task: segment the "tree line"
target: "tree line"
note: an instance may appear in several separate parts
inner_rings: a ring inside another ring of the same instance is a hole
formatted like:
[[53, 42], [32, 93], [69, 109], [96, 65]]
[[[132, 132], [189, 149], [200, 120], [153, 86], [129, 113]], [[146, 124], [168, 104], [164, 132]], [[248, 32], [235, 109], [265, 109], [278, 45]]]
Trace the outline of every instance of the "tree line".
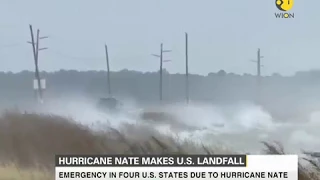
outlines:
[[[228, 73], [221, 69], [219, 72], [209, 74], [205, 76], [193, 74], [189, 74], [190, 92], [190, 101], [203, 101], [215, 103], [229, 103], [241, 101], [254, 101], [256, 97], [256, 76], [248, 74], [241, 75], [232, 73]], [[262, 95], [266, 102], [288, 102], [296, 101], [315, 100], [315, 97], [319, 97], [320, 87], [320, 71], [308, 71], [304, 72], [298, 72], [293, 76], [284, 77], [279, 74], [274, 74], [270, 76], [266, 76], [262, 78]], [[62, 70], [54, 72], [41, 72], [41, 76], [47, 80], [47, 88], [44, 93], [47, 97], [60, 96], [70, 94], [81, 94], [88, 97], [97, 98], [107, 95], [108, 88], [107, 81], [107, 72], [103, 71], [89, 71]], [[139, 102], [148, 103], [156, 103], [159, 99], [159, 72], [146, 72], [146, 73], [124, 69], [124, 70], [110, 73], [111, 88], [114, 96], [132, 98]], [[0, 72], [0, 95], [3, 102], [9, 101], [32, 100], [34, 96], [33, 84], [34, 72], [28, 71], [23, 71], [18, 73], [4, 72]], [[183, 102], [185, 99], [185, 74], [171, 74], [164, 70], [163, 73], [163, 98], [165, 102]]]

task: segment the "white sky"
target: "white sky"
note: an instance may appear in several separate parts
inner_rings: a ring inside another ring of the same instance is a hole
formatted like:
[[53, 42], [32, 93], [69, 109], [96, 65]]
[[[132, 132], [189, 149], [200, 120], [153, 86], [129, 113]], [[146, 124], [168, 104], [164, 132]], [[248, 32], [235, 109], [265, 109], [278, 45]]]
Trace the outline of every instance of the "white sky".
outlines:
[[228, 72], [241, 73], [255, 73], [255, 64], [249, 61], [256, 58], [256, 51], [259, 47], [263, 56], [264, 74], [278, 72], [284, 75], [290, 75], [298, 71], [320, 68], [320, 58], [318, 54], [320, 47], [320, 21], [319, 0], [296, 0], [292, 10], [295, 14], [295, 19], [276, 19], [274, 13], [278, 11], [273, 0], [235, 0], [231, 1], [205, 0], [80, 0], [0, 0], [0, 71], [10, 71], [33, 70], [32, 50], [30, 45], [25, 42], [31, 39], [28, 24], [33, 24], [34, 28], [39, 28], [42, 35], [47, 35], [51, 37], [40, 42], [41, 46], [50, 48], [40, 53], [40, 70], [52, 71], [62, 69], [95, 70], [106, 69], [104, 47], [104, 43], [108, 43], [111, 68], [112, 70], [129, 69], [143, 71], [157, 71], [159, 62], [149, 54], [159, 52], [160, 43], [164, 42], [164, 47], [173, 50], [165, 57], [174, 61], [164, 65], [171, 72], [184, 72], [184, 32], [189, 32], [189, 49], [190, 69], [191, 73], [205, 74], [223, 69]]

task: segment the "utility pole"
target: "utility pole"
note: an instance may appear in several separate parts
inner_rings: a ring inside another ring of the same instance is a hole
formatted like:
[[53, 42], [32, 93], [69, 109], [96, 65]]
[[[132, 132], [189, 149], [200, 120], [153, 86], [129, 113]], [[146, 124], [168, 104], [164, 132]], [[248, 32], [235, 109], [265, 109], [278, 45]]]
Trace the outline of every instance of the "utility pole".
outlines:
[[163, 64], [164, 62], [168, 62], [172, 60], [163, 60], [163, 53], [171, 52], [171, 50], [163, 50], [163, 43], [161, 43], [160, 46], [160, 55], [155, 54], [151, 54], [154, 56], [159, 58], [160, 60], [160, 68], [159, 72], [160, 77], [159, 82], [159, 94], [160, 102], [162, 102], [163, 98]]
[[263, 57], [262, 55], [261, 57], [260, 48], [258, 48], [257, 55], [257, 78], [259, 91], [260, 93], [261, 78], [261, 67], [263, 67], [262, 63], [261, 65], [261, 60]]
[[42, 39], [48, 38], [48, 36], [46, 36], [40, 37], [40, 30], [38, 29], [37, 28], [36, 43], [35, 40], [32, 25], [29, 25], [31, 37], [31, 42], [29, 41], [26, 43], [30, 43], [32, 46], [34, 58], [35, 70], [35, 79], [36, 77], [38, 87], [37, 92], [38, 101], [41, 103], [43, 103], [43, 94], [41, 84], [41, 80], [40, 76], [38, 63], [39, 57], [39, 51], [49, 49], [47, 48], [39, 48], [39, 41]]
[[263, 65], [261, 63], [261, 59], [265, 57], [261, 56], [260, 48], [258, 48], [257, 53], [257, 60], [252, 60], [253, 63], [254, 61], [257, 65], [257, 76], [256, 74], [257, 80], [257, 100], [260, 104], [261, 86], [261, 67], [263, 67]]
[[107, 70], [107, 78], [108, 92], [109, 98], [111, 95], [111, 90], [110, 75], [110, 71], [109, 62], [108, 49], [106, 43], [105, 45], [105, 50], [106, 56]]
[[257, 75], [259, 79], [261, 76], [261, 66], [262, 68], [261, 62], [261, 58], [262, 58], [264, 57], [260, 55], [260, 48], [258, 48], [257, 55]]
[[185, 51], [186, 55], [185, 53], [186, 63], [186, 99], [188, 105], [189, 103], [189, 79], [188, 64], [188, 35], [189, 34], [185, 33]]

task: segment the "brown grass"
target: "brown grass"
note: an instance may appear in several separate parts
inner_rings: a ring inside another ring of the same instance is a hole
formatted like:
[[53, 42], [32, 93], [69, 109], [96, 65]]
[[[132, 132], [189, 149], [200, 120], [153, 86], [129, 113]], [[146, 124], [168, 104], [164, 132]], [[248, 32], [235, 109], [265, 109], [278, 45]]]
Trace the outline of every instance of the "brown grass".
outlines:
[[[219, 147], [207, 147], [190, 141], [179, 143], [174, 138], [156, 133], [148, 127], [129, 125], [124, 125], [123, 129], [117, 130], [106, 127], [106, 131], [96, 132], [90, 131], [88, 127], [75, 123], [73, 120], [53, 115], [13, 112], [5, 112], [0, 118], [0, 157], [2, 165], [0, 167], [0, 180], [5, 179], [54, 179], [53, 172], [54, 154], [138, 154], [202, 154], [233, 153], [224, 149], [219, 149]], [[304, 180], [311, 180], [320, 179], [319, 176], [320, 169], [314, 160], [307, 159], [314, 166], [307, 169], [301, 166], [299, 168], [299, 179]], [[265, 152], [269, 154], [285, 154], [284, 150], [280, 144], [274, 144], [263, 142], [266, 148]]]

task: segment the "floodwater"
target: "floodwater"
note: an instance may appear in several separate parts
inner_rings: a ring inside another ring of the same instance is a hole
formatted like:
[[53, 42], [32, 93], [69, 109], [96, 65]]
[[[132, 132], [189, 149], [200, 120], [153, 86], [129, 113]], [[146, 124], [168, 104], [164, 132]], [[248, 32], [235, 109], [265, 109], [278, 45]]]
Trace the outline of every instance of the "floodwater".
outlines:
[[222, 106], [211, 104], [200, 104], [192, 103], [188, 105], [184, 104], [179, 104], [167, 105], [163, 107], [152, 108], [152, 111], [161, 111], [173, 117], [174, 121], [168, 121], [157, 123], [153, 123], [153, 121], [143, 121], [139, 115], [141, 112], [150, 111], [150, 107], [143, 107], [139, 106], [132, 101], [124, 101], [125, 106], [122, 111], [115, 113], [104, 113], [98, 110], [95, 106], [95, 101], [81, 98], [57, 99], [45, 103], [38, 111], [66, 116], [70, 117], [79, 122], [90, 126], [94, 129], [101, 128], [101, 124], [105, 124], [114, 128], [120, 128], [124, 124], [144, 125], [155, 129], [161, 133], [182, 139], [186, 139], [205, 144], [217, 146], [224, 146], [239, 152], [244, 152], [257, 153], [265, 146], [260, 142], [265, 141], [269, 142], [276, 141], [282, 144], [286, 152], [291, 153], [298, 153], [302, 150], [311, 151], [315, 151], [320, 150], [320, 144], [317, 138], [320, 134], [320, 112], [315, 112], [311, 113], [309, 118], [300, 122], [280, 121], [275, 119], [266, 111], [260, 107], [248, 102], [243, 102], [231, 105], [226, 105]]

